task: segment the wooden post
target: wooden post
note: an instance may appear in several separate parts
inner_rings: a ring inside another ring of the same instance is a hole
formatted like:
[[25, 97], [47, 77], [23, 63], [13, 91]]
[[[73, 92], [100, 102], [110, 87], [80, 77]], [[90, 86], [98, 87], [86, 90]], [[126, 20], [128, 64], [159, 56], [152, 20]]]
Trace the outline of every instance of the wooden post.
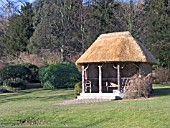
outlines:
[[120, 75], [120, 64], [117, 64], [117, 79], [118, 89], [119, 93], [121, 90], [121, 83], [120, 80], [121, 82]]
[[99, 67], [99, 93], [102, 93], [102, 69], [101, 71], [102, 66], [101, 65], [97, 67]]
[[82, 93], [85, 93], [85, 69], [83, 65], [82, 68]]
[[140, 78], [143, 74], [143, 72], [141, 68], [141, 65], [138, 66], [139, 72], [139, 76]]

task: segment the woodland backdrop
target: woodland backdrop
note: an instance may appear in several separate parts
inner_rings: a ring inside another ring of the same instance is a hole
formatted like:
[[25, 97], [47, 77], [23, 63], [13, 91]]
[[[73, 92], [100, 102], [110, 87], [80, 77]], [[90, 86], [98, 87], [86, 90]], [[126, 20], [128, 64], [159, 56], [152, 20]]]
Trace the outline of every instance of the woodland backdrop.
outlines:
[[159, 66], [168, 68], [170, 65], [170, 0], [131, 0], [127, 1], [119, 0], [85, 0], [87, 1], [79, 0], [37, 0], [33, 3], [28, 3], [23, 0], [18, 2], [11, 0], [0, 0], [0, 58], [3, 63], [20, 63], [20, 61], [39, 61], [34, 63], [51, 63], [67, 61], [75, 62], [75, 61], [91, 44], [100, 34], [104, 33], [124, 31], [130, 31], [135, 38], [147, 47], [159, 62]]

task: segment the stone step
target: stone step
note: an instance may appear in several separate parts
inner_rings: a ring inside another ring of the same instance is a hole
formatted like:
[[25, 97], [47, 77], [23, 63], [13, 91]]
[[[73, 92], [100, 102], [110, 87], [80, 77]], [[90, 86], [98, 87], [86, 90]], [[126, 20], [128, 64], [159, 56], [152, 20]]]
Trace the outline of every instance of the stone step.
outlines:
[[123, 94], [121, 93], [81, 93], [80, 96], [77, 97], [77, 99], [106, 99], [110, 100], [121, 99], [123, 98]]
[[99, 97], [95, 96], [78, 96], [77, 99], [94, 99], [99, 100], [97, 99], [102, 99], [115, 100], [117, 98], [114, 96], [110, 97], [106, 97], [102, 96], [103, 97], [97, 96]]

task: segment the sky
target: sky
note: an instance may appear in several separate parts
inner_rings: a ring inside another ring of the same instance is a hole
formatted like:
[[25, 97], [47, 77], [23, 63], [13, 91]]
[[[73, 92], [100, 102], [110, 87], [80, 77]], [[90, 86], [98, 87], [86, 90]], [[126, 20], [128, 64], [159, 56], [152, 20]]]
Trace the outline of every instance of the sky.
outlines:
[[[21, 1], [26, 1], [31, 3], [35, 1], [35, 0], [10, 0], [13, 1], [17, 2], [18, 1], [18, 2]], [[0, 0], [0, 5], [2, 2], [6, 2], [6, 0]]]
[[29, 0], [30, 3], [34, 2], [36, 0]]
[[[21, 3], [18, 2], [29, 2], [32, 3], [36, 0], [11, 0], [9, 1], [17, 2], [19, 3], [17, 3], [20, 7]], [[3, 8], [3, 6], [6, 2], [8, 0], [0, 0], [0, 14], [2, 15], [4, 14], [1, 14], [2, 12], [1, 8]]]
[[[27, 0], [31, 3], [35, 1], [36, 0]], [[126, 1], [130, 1], [128, 0], [123, 0]], [[84, 1], [85, 1], [86, 0], [84, 0]]]

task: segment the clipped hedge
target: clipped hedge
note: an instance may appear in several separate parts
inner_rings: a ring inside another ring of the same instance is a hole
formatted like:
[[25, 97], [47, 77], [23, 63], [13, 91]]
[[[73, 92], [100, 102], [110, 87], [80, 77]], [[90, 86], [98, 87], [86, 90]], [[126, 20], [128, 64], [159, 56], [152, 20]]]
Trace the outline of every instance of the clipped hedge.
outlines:
[[22, 84], [23, 82], [23, 81], [27, 79], [28, 74], [30, 74], [30, 71], [25, 67], [21, 65], [7, 65], [9, 66], [4, 66], [6, 67], [2, 68], [0, 72], [1, 80], [3, 83], [3, 85], [12, 86], [17, 86], [18, 84]]
[[39, 70], [39, 80], [41, 81], [41, 85], [45, 88], [51, 89], [58, 88], [74, 88], [75, 82], [76, 84], [79, 80], [80, 81], [81, 76], [75, 65], [71, 63], [67, 62], [61, 62], [59, 63], [58, 63], [42, 67]]

